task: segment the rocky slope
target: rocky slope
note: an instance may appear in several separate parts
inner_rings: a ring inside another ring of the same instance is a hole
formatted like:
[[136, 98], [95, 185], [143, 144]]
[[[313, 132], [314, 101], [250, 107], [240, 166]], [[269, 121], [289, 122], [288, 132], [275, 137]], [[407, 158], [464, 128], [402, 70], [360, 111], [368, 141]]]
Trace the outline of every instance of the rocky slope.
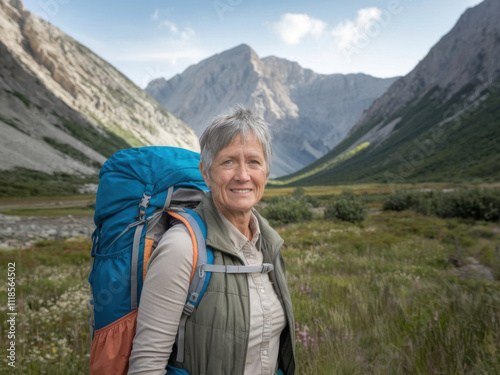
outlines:
[[164, 109], [153, 99], [105, 61], [49, 23], [28, 12], [20, 0], [1, 0], [0, 5], [0, 130], [2, 134], [0, 141], [0, 169], [7, 170], [22, 168], [48, 173], [60, 172], [76, 175], [95, 175], [103, 161], [119, 148], [154, 144], [177, 146], [195, 150], [199, 148], [197, 137], [187, 125]]
[[304, 69], [297, 63], [275, 57], [260, 58], [249, 46], [244, 44], [216, 55], [188, 68], [182, 73], [168, 80], [160, 78], [149, 83], [145, 90], [168, 110], [183, 120], [200, 135], [213, 117], [238, 103], [254, 109], [270, 123], [274, 137], [273, 145], [274, 157], [271, 176], [277, 176], [292, 172], [312, 162], [330, 150], [340, 141], [366, 108], [389, 87], [395, 79], [381, 79], [361, 74], [340, 75], [319, 75], [308, 69]]
[[368, 181], [403, 183], [422, 181], [460, 181], [474, 179], [496, 181], [500, 179], [500, 67], [500, 24], [500, 0], [486, 0], [473, 8], [467, 10], [448, 34], [443, 37], [408, 75], [399, 79], [379, 98], [375, 101], [337, 147], [318, 161], [292, 176], [282, 179], [281, 183], [310, 184], [323, 184]]

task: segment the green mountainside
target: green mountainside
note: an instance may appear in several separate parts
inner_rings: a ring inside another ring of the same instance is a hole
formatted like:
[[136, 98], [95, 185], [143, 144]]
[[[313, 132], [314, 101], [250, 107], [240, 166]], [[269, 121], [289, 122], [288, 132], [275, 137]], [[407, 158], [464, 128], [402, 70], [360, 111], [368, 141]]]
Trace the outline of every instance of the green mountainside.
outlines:
[[328, 154], [313, 164], [292, 175], [271, 182], [271, 185], [330, 185], [369, 182], [388, 183], [410, 183], [431, 181], [436, 182], [458, 182], [475, 180], [488, 182], [500, 180], [500, 90], [481, 92], [483, 98], [471, 104], [463, 98], [469, 94], [465, 89], [446, 102], [442, 101], [439, 89], [435, 88], [421, 99], [404, 107], [389, 119], [385, 120], [384, 124], [390, 123], [394, 118], [401, 117], [390, 136], [380, 144], [369, 145], [336, 163], [331, 162], [337, 159], [365, 133], [380, 121], [372, 121], [354, 133]]

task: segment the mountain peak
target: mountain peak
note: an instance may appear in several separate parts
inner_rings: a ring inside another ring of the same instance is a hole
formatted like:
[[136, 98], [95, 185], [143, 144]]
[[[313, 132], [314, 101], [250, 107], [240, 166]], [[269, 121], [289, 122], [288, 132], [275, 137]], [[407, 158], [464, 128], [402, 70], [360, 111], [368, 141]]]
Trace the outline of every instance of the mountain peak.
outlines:
[[259, 58], [257, 54], [249, 45], [245, 44], [241, 44], [228, 50], [222, 52], [214, 56], [216, 56], [225, 59], [230, 59], [236, 57], [236, 58], [240, 58], [259, 59]]
[[254, 52], [254, 50], [248, 45], [244, 43], [241, 44], [236, 46], [226, 51], [227, 52], [232, 52], [230, 51], [239, 52], [245, 52], [249, 51]]
[[355, 76], [346, 80], [344, 75], [319, 75], [308, 69], [303, 69], [298, 63], [275, 57], [261, 59], [248, 44], [242, 44], [208, 58], [186, 69], [182, 74], [167, 81], [154, 81], [145, 90], [167, 109], [191, 126], [200, 135], [214, 116], [239, 103], [252, 109], [269, 123], [274, 134], [273, 150], [274, 156], [272, 175], [277, 176], [292, 172], [315, 160], [333, 147], [374, 99], [384, 92], [393, 80], [385, 80], [367, 76]]

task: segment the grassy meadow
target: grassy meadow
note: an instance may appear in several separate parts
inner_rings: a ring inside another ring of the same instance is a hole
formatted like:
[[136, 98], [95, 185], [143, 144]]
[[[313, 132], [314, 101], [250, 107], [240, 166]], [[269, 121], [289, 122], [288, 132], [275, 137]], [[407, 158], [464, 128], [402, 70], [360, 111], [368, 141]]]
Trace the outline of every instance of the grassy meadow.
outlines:
[[[297, 374], [500, 374], [500, 223], [427, 216], [410, 211], [379, 211], [388, 193], [383, 186], [361, 186], [355, 191], [364, 195], [371, 211], [363, 222], [355, 224], [321, 218], [321, 210], [316, 210], [310, 221], [275, 226], [285, 241], [283, 252], [286, 261], [296, 320], [297, 346]], [[0, 273], [5, 279], [0, 284], [1, 347], [5, 348], [0, 363], [0, 373], [25, 374], [87, 374], [90, 347], [88, 274], [90, 243], [87, 238], [73, 240], [40, 242], [30, 249], [0, 252]], [[16, 265], [16, 368], [10, 368], [5, 354], [8, 348], [7, 269], [9, 261]], [[331, 194], [340, 193], [333, 188], [305, 188], [305, 194], [317, 198], [320, 205]], [[284, 189], [267, 189], [263, 206], [275, 195], [294, 193]]]

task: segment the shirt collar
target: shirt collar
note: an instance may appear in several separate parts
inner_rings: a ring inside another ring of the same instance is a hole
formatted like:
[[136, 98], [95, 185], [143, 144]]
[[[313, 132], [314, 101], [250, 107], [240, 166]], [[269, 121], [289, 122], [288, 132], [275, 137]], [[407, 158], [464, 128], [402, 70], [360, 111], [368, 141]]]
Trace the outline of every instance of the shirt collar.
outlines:
[[223, 223], [229, 238], [235, 247], [238, 252], [242, 249], [244, 245], [250, 242], [257, 247], [257, 243], [260, 237], [260, 229], [258, 221], [256, 217], [252, 211], [251, 214], [249, 227], [252, 232], [252, 239], [249, 241], [229, 220], [223, 215], [219, 211], [219, 214]]

